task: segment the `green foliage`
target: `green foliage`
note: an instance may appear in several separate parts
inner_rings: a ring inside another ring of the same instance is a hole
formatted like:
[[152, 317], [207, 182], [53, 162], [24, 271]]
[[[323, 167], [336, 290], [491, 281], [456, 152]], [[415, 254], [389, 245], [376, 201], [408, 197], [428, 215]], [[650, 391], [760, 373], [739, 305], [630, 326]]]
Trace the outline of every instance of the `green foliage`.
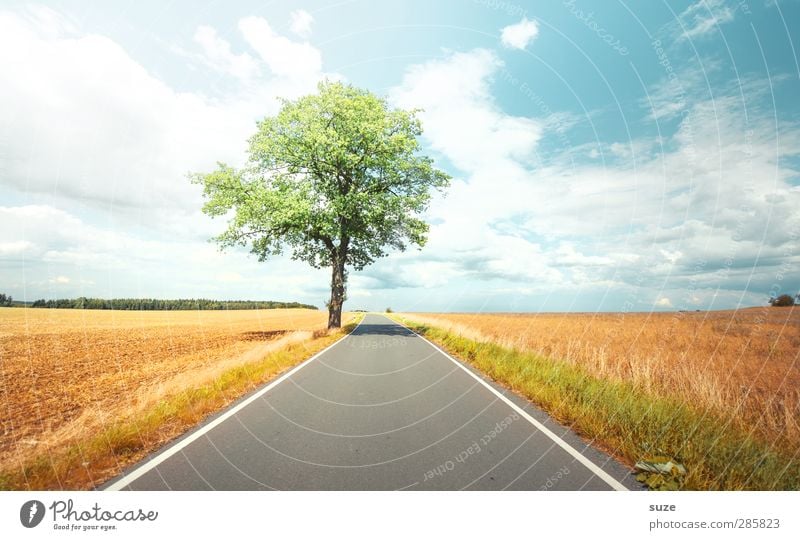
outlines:
[[418, 155], [421, 126], [415, 111], [390, 110], [385, 101], [366, 91], [342, 84], [325, 82], [319, 85], [319, 93], [284, 103], [278, 116], [266, 118], [258, 124], [258, 131], [250, 140], [249, 165], [240, 171], [221, 163], [214, 173], [193, 175], [194, 181], [203, 185], [207, 200], [203, 211], [212, 216], [222, 216], [234, 210], [228, 229], [216, 239], [223, 246], [251, 244], [252, 250], [261, 260], [282, 252], [284, 246], [291, 246], [293, 258], [305, 261], [315, 267], [331, 266], [333, 248], [346, 247], [346, 264], [359, 270], [384, 254], [386, 245], [403, 250], [408, 243], [424, 246], [428, 225], [414, 216], [426, 208], [430, 200], [430, 188], [444, 188], [450, 179], [446, 174], [435, 169], [430, 158]]
[[385, 311], [387, 313], [393, 313], [393, 311], [391, 307], [387, 307]]
[[105, 299], [80, 297], [75, 299], [37, 300], [30, 306], [36, 308], [85, 309], [116, 310], [219, 310], [274, 309], [301, 308], [306, 309], [317, 309], [316, 306], [294, 302], [256, 301], [223, 301], [203, 299], [184, 299], [170, 300], [138, 298]]
[[784, 294], [770, 299], [769, 302], [773, 307], [789, 307], [795, 305], [795, 298], [788, 294]]
[[635, 469], [638, 473], [636, 476], [637, 481], [644, 483], [649, 489], [659, 491], [673, 491], [682, 489], [687, 469], [681, 464], [674, 461], [670, 458], [662, 456], [658, 456], [650, 459], [638, 461], [635, 465]]
[[337, 82], [325, 82], [319, 84], [318, 93], [283, 103], [280, 113], [259, 122], [257, 133], [249, 140], [249, 163], [239, 171], [221, 162], [215, 172], [191, 175], [193, 182], [203, 185], [206, 201], [202, 210], [212, 217], [230, 216], [227, 230], [215, 239], [221, 247], [248, 246], [262, 261], [289, 248], [293, 259], [304, 261], [316, 268], [329, 267], [333, 269], [329, 310], [340, 314], [345, 292], [346, 267], [361, 270], [392, 249], [405, 250], [409, 244], [423, 247], [429, 227], [419, 216], [429, 205], [432, 189], [443, 189], [449, 184], [449, 176], [435, 168], [431, 159], [420, 154], [419, 137], [423, 131], [415, 112], [391, 109], [386, 101], [367, 91]]
[[12, 296], [4, 294], [5, 293], [0, 293], [0, 307], [8, 307], [13, 305], [13, 300]]

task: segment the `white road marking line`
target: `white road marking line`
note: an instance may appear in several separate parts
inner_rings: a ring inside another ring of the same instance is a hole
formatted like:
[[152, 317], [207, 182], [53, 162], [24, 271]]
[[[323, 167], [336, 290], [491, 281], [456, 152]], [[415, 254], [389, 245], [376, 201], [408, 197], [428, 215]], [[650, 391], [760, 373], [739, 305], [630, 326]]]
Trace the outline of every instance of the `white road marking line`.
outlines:
[[173, 446], [165, 450], [157, 456], [143, 464], [104, 489], [104, 491], [117, 491], [122, 489], [188, 446], [262, 396], [267, 392], [331, 349], [351, 336], [366, 318], [365, 316], [350, 333], [335, 342], [272, 382], [242, 402], [227, 411], [211, 422], [203, 426], [193, 433]]
[[601, 479], [616, 491], [630, 491], [624, 486], [580, 452], [558, 436], [541, 423], [528, 414], [521, 408], [478, 376], [457, 360], [430, 341], [401, 323], [388, 319], [412, 332], [457, 365], [472, 377], [482, 384], [489, 390], [549, 438], [586, 467], [594, 474]]

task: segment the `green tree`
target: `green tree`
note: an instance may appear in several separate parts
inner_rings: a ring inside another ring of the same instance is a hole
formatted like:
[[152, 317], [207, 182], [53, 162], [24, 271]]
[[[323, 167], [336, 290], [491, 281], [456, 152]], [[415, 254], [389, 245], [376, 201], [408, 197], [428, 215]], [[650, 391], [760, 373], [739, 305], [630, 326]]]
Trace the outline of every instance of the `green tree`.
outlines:
[[222, 248], [248, 244], [261, 262], [290, 248], [293, 259], [304, 261], [316, 268], [331, 267], [331, 294], [328, 302], [329, 328], [341, 327], [341, 313], [346, 293], [347, 269], [361, 270], [392, 249], [405, 250], [409, 243], [423, 247], [429, 227], [419, 216], [429, 205], [432, 189], [445, 189], [451, 177], [434, 167], [432, 159], [421, 154], [418, 139], [423, 130], [415, 112], [390, 108], [386, 101], [367, 91], [337, 82], [324, 82], [319, 84], [318, 93], [290, 101], [284, 100], [280, 112], [259, 122], [257, 133], [249, 140], [249, 162], [240, 171], [220, 162], [214, 172], [192, 175], [193, 181], [202, 185], [207, 199], [202, 211], [211, 216], [231, 216], [226, 231], [215, 239]]
[[769, 302], [774, 307], [789, 307], [795, 305], [795, 298], [788, 294], [784, 294], [770, 299]]

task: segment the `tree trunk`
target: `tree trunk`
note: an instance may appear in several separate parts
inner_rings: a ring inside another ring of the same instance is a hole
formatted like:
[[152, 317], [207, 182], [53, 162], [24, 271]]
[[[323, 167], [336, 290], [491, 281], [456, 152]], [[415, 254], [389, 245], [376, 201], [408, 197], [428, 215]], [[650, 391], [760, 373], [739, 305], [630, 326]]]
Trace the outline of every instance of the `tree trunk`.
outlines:
[[329, 315], [328, 328], [341, 328], [341, 316], [345, 293], [345, 282], [346, 278], [344, 264], [345, 257], [336, 256], [333, 260], [332, 268], [331, 291], [331, 297], [328, 305]]

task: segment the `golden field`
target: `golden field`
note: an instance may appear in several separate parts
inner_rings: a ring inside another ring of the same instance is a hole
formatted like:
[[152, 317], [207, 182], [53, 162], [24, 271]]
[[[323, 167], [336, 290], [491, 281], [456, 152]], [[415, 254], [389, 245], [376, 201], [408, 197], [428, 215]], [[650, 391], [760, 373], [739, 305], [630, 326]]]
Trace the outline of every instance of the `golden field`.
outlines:
[[511, 314], [401, 314], [405, 320], [435, 327], [477, 342], [489, 342], [517, 351], [530, 352], [578, 366], [598, 378], [626, 381], [649, 394], [677, 399], [700, 410], [714, 411], [718, 417], [766, 441], [770, 445], [796, 455], [800, 448], [800, 308], [780, 308], [767, 307], [713, 312], [639, 313]]
[[167, 397], [206, 384], [232, 369], [259, 361], [270, 353], [311, 339], [314, 334], [322, 334], [327, 322], [327, 312], [301, 309], [222, 311], [124, 311], [0, 308], [0, 472], [16, 470], [37, 457], [57, 452], [69, 444], [91, 438], [118, 421], [144, 412]]

